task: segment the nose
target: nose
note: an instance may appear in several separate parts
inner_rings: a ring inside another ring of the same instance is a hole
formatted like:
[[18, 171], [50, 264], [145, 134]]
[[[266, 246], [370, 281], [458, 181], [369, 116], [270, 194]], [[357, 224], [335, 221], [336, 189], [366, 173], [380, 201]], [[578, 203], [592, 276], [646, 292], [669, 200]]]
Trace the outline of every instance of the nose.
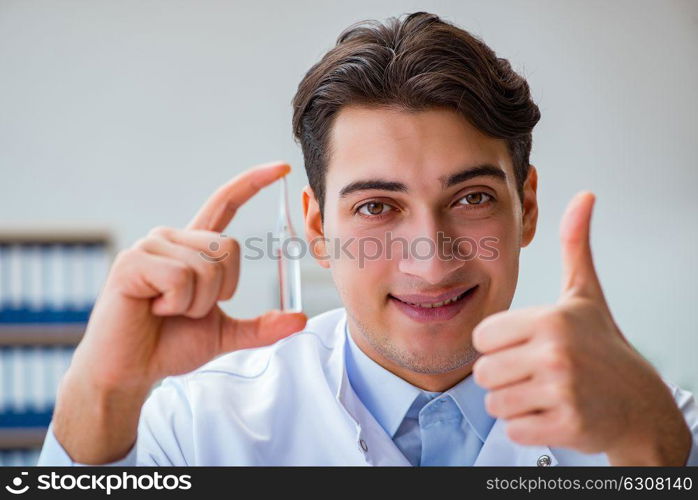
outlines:
[[455, 271], [459, 269], [465, 264], [465, 260], [457, 257], [453, 252], [452, 245], [454, 238], [447, 229], [439, 223], [438, 219], [432, 216], [426, 216], [415, 222], [414, 229], [404, 236], [408, 244], [407, 252], [402, 252], [398, 267], [400, 272], [416, 277], [431, 284], [436, 284], [448, 281], [448, 277]]

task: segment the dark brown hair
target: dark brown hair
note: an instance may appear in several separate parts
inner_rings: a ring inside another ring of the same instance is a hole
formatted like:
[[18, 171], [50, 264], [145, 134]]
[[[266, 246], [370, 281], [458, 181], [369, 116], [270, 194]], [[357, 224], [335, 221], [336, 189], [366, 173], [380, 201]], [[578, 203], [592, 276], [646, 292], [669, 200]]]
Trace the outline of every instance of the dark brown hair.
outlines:
[[341, 33], [335, 46], [313, 65], [300, 83], [293, 101], [293, 131], [302, 148], [308, 179], [323, 212], [325, 193], [325, 177], [328, 161], [328, 141], [333, 120], [342, 107], [352, 104], [397, 108], [412, 111], [442, 107], [456, 110], [484, 134], [505, 140], [512, 159], [519, 196], [523, 199], [523, 185], [528, 173], [533, 129], [540, 117], [539, 109], [532, 100], [527, 82], [513, 70], [508, 60], [500, 58], [483, 42], [466, 31], [424, 11], [406, 16], [403, 20], [391, 17], [383, 24], [377, 21], [362, 21], [351, 26]]

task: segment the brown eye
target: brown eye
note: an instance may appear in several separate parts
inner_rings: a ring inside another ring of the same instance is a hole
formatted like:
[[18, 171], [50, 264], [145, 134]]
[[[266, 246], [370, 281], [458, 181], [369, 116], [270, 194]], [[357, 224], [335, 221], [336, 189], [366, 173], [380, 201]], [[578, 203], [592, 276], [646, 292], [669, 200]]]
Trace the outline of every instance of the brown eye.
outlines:
[[482, 192], [476, 192], [474, 193], [470, 193], [461, 198], [459, 201], [465, 200], [466, 203], [462, 203], [460, 204], [475, 205], [479, 205], [484, 203], [490, 200], [491, 196], [486, 193]]
[[381, 215], [387, 211], [386, 208], [389, 208], [389, 205], [381, 202], [369, 202], [364, 204], [359, 207], [359, 212], [366, 216], [374, 216]]

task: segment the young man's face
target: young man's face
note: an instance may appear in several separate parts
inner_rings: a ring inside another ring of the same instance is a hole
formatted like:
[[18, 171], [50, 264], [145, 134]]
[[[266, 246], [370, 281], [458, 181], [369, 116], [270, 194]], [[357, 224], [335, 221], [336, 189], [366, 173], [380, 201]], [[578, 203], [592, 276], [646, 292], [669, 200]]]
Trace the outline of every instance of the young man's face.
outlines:
[[[364, 107], [344, 107], [338, 114], [331, 133], [323, 225], [319, 220], [319, 208], [309, 186], [304, 193], [307, 238], [326, 237], [333, 245], [314, 247], [323, 265], [329, 267], [348, 314], [350, 332], [358, 344], [372, 358], [395, 373], [433, 375], [468, 372], [477, 355], [471, 344], [472, 329], [486, 316], [509, 307], [517, 284], [519, 251], [533, 239], [537, 216], [535, 170], [532, 166], [525, 186], [523, 207], [517, 189], [511, 160], [505, 141], [486, 137], [456, 112], [441, 109], [413, 112]], [[437, 305], [448, 298], [460, 298], [454, 303]]]

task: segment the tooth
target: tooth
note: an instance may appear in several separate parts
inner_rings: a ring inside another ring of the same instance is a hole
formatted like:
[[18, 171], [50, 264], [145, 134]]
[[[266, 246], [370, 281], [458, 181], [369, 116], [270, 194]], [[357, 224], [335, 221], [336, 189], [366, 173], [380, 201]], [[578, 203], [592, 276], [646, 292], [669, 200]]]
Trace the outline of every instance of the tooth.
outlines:
[[407, 303], [414, 306], [425, 308], [429, 308], [440, 307], [454, 302], [461, 298], [461, 297], [465, 292], [462, 294], [447, 300], [440, 302], [428, 304]]

